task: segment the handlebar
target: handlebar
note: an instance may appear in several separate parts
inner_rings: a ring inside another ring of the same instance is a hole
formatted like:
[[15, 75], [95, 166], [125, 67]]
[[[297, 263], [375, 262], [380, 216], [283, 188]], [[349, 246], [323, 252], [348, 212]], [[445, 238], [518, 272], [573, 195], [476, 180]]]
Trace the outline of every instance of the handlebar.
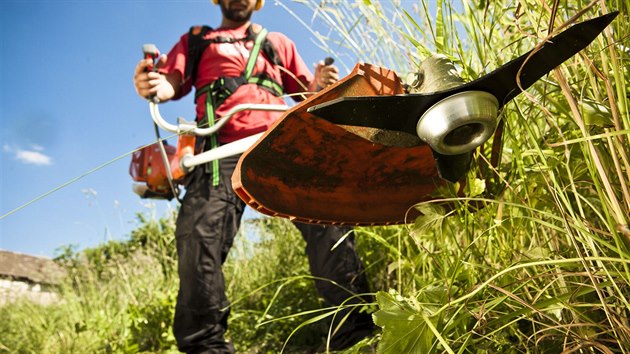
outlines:
[[[245, 110], [276, 111], [283, 112], [289, 109], [289, 106], [277, 104], [239, 104], [234, 107], [211, 127], [207, 128], [198, 128], [195, 122], [189, 122], [180, 117], [177, 126], [166, 121], [161, 115], [159, 111], [158, 104], [154, 100], [149, 100], [150, 110], [152, 118], [157, 126], [169, 132], [180, 135], [177, 147], [176, 156], [170, 163], [171, 168], [167, 170], [169, 182], [174, 178], [178, 179], [182, 177], [196, 166], [212, 161], [245, 152], [251, 146], [264, 134], [262, 133], [256, 134], [218, 147], [196, 155], [194, 155], [194, 149], [195, 141], [185, 137], [192, 137], [193, 134], [197, 136], [207, 136], [215, 133], [225, 125], [234, 114]], [[168, 158], [162, 146], [161, 149], [165, 165], [169, 165]]]
[[184, 155], [181, 160], [181, 165], [187, 172], [196, 166], [220, 159], [239, 154], [244, 152], [252, 146], [264, 133], [258, 133], [224, 145], [222, 145], [214, 149], [195, 155]]
[[288, 110], [290, 106], [277, 104], [239, 104], [234, 107], [225, 115], [218, 120], [212, 127], [204, 128], [197, 127], [195, 123], [185, 121], [184, 119], [180, 118], [177, 126], [166, 121], [161, 115], [159, 111], [158, 104], [152, 101], [149, 101], [151, 115], [154, 122], [161, 128], [169, 132], [180, 134], [184, 133], [189, 134], [191, 133], [198, 136], [207, 136], [215, 133], [225, 125], [234, 114], [247, 110], [276, 111], [282, 112]]

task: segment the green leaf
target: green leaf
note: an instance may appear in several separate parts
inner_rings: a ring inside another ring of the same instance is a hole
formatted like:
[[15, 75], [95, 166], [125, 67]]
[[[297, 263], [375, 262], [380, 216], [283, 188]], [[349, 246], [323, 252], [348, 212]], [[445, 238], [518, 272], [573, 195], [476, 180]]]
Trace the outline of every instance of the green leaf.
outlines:
[[485, 180], [475, 178], [475, 179], [471, 181], [467, 184], [465, 188], [465, 192], [468, 197], [475, 197], [481, 195], [485, 192], [486, 188], [486, 185]]
[[434, 203], [423, 203], [418, 205], [417, 204], [416, 209], [424, 215], [429, 216], [431, 216], [435, 218], [441, 218], [445, 216], [446, 215], [446, 211], [442, 205]]
[[401, 353], [418, 354], [429, 353], [435, 338], [425, 319], [428, 318], [422, 314], [422, 309], [415, 306], [398, 294], [393, 291], [387, 293], [381, 291], [376, 294], [376, 298], [380, 309], [373, 314], [375, 324], [383, 328], [382, 338], [377, 349], [377, 353], [382, 354], [397, 354]]
[[587, 125], [602, 127], [613, 127], [614, 125], [611, 111], [609, 107], [599, 102], [589, 99], [584, 99], [580, 102], [580, 106], [584, 120]]

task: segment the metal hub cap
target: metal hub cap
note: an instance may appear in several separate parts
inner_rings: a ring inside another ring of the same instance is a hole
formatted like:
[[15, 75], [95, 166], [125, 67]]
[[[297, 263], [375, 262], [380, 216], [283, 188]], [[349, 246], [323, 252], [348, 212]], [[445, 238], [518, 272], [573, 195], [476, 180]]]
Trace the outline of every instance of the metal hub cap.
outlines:
[[465, 91], [448, 97], [435, 104], [424, 113], [418, 122], [416, 131], [419, 137], [427, 143], [437, 152], [444, 155], [454, 155], [466, 153], [474, 149], [488, 140], [493, 133], [497, 125], [498, 101], [492, 94], [481, 91]]

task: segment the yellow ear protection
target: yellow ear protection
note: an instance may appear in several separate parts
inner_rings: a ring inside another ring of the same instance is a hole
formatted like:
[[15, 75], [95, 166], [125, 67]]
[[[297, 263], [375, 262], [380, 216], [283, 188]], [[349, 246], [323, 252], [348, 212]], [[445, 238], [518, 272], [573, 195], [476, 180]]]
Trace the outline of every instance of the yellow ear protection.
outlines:
[[[257, 0], [255, 7], [256, 12], [257, 11], [261, 9], [264, 5], [264, 1], [266, 0]], [[212, 1], [215, 5], [219, 3], [219, 0], [212, 0]]]

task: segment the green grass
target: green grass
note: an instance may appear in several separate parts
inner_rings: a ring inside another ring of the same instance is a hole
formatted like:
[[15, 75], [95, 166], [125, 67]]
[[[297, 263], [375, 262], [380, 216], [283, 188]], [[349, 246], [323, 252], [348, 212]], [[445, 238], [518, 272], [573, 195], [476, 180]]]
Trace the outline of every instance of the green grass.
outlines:
[[[0, 308], [0, 353], [166, 353], [177, 352], [171, 329], [178, 284], [173, 234], [174, 215], [156, 221], [140, 216], [141, 226], [133, 232], [129, 240], [123, 242], [115, 241], [77, 253], [67, 247], [56, 260], [68, 270], [68, 278], [58, 288], [61, 302], [50, 306], [42, 306], [24, 301]], [[286, 220], [264, 218], [247, 222], [242, 232], [238, 236], [224, 269], [227, 281], [226, 288], [233, 305], [228, 338], [232, 340], [240, 353], [275, 353], [286, 347], [288, 352], [305, 352], [320, 345], [327, 332], [325, 321], [303, 325], [310, 318], [322, 315], [322, 304], [315, 291], [304, 251], [305, 244], [296, 228]], [[256, 244], [244, 234], [245, 230], [257, 233]]]
[[[443, 198], [456, 206], [447, 212], [437, 200], [417, 206], [425, 215], [405, 226], [361, 228], [357, 232], [357, 244], [378, 302], [370, 308], [383, 332], [373, 339], [381, 353], [630, 353], [630, 124], [630, 23], [628, 1], [474, 1], [462, 6], [452, 1], [409, 1], [402, 12], [395, 2], [301, 0], [299, 6], [308, 6], [315, 15], [304, 20], [322, 48], [333, 54], [342, 68], [349, 69], [359, 60], [395, 69], [403, 78], [433, 51], [446, 55], [456, 63], [464, 80], [471, 80], [528, 51], [545, 38], [552, 23], [555, 30], [572, 21], [582, 21], [616, 9], [621, 13], [614, 23], [586, 49], [549, 74], [505, 107], [501, 116], [504, 126], [502, 157], [497, 167], [489, 167], [490, 146], [480, 148], [467, 179], [466, 198], [457, 198], [446, 190]], [[25, 353], [109, 352], [122, 353], [175, 351], [170, 326], [176, 290], [176, 281], [171, 217], [160, 221], [146, 219], [128, 243], [113, 243], [78, 255], [68, 251], [62, 259], [72, 272], [61, 288], [63, 302], [46, 308], [23, 302], [0, 310], [0, 352]], [[322, 342], [329, 328], [318, 318], [332, 314], [335, 309], [323, 309], [315, 294], [299, 234], [286, 220], [263, 219], [248, 226], [261, 234], [259, 244], [240, 236], [226, 266], [229, 296], [233, 304], [229, 336], [242, 353], [301, 352]], [[282, 3], [290, 9], [296, 4]]]

